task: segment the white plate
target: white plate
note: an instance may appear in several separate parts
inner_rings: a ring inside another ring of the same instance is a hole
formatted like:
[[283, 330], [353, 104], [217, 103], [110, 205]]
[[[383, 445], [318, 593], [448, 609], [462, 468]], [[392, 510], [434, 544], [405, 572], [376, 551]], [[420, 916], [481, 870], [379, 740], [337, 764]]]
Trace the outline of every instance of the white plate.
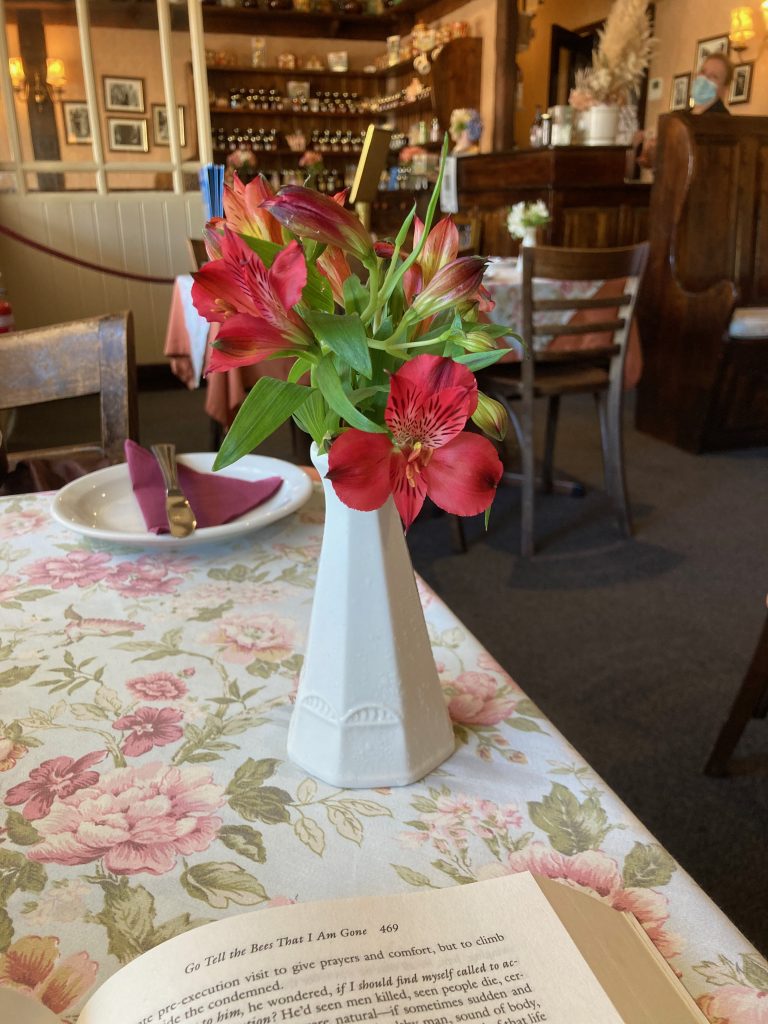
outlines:
[[[273, 496], [251, 511], [227, 524], [199, 529], [187, 538], [179, 539], [167, 534], [155, 534], [148, 532], [132, 488], [127, 465], [122, 464], [99, 470], [71, 482], [60, 490], [53, 500], [52, 514], [60, 523], [85, 536], [133, 546], [189, 547], [193, 545], [234, 538], [272, 523], [297, 510], [308, 500], [312, 491], [312, 481], [302, 469], [285, 461], [258, 455], [248, 455], [222, 471], [222, 475], [252, 481], [274, 476], [283, 477], [283, 484]], [[198, 472], [211, 472], [216, 453], [195, 453], [179, 455], [179, 462]]]

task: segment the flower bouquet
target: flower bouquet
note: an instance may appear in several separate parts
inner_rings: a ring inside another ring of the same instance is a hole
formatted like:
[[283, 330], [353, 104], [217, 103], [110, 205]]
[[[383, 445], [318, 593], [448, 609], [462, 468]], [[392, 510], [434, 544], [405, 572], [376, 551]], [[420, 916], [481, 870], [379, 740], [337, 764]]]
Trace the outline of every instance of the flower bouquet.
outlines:
[[[275, 194], [262, 177], [244, 186], [236, 179], [224, 196], [225, 218], [208, 223], [205, 234], [210, 261], [196, 274], [191, 296], [200, 315], [220, 325], [208, 369], [209, 373], [286, 357], [295, 360], [287, 381], [263, 375], [244, 402], [221, 447], [214, 468], [226, 467], [254, 448], [291, 416], [329, 458], [329, 477], [339, 498], [351, 508], [368, 511], [381, 507], [391, 493], [406, 527], [410, 526], [428, 494], [446, 512], [471, 516], [489, 509], [503, 468], [491, 441], [464, 428], [468, 420], [493, 438], [502, 439], [507, 428], [504, 407], [479, 392], [473, 371], [493, 364], [505, 353], [496, 343], [509, 329], [480, 321], [480, 309], [492, 307], [482, 284], [486, 260], [475, 256], [458, 257], [459, 233], [449, 216], [433, 226], [443, 165], [423, 223], [411, 211], [393, 242], [376, 243], [357, 217], [343, 207], [346, 192], [330, 197], [301, 186], [287, 186]], [[366, 280], [353, 269], [353, 261], [367, 272]]]
[[220, 325], [209, 367], [210, 372], [287, 357], [294, 362], [286, 380], [262, 375], [250, 392], [224, 440], [214, 468], [223, 468], [254, 448], [290, 416], [313, 440], [313, 460], [324, 481], [326, 517], [306, 651], [286, 745], [289, 757], [307, 771], [333, 785], [368, 787], [406, 784], [424, 776], [453, 752], [454, 738], [431, 649], [401, 523], [410, 526], [428, 496], [447, 512], [463, 515], [488, 514], [503, 469], [491, 440], [465, 429], [469, 420], [492, 437], [502, 438], [507, 424], [503, 408], [479, 392], [474, 372], [504, 355], [496, 341], [509, 329], [482, 322], [479, 311], [490, 304], [482, 283], [485, 259], [458, 256], [458, 231], [449, 217], [433, 224], [444, 160], [423, 224], [412, 210], [393, 242], [375, 243], [358, 218], [344, 207], [345, 192], [332, 197], [298, 186], [287, 186], [275, 195], [261, 178], [225, 191], [225, 220], [209, 223], [205, 234], [211, 261], [195, 275], [192, 296], [199, 313]]
[[510, 208], [507, 219], [508, 231], [513, 238], [524, 239], [530, 236], [532, 230], [535, 237], [535, 231], [538, 227], [546, 225], [550, 220], [550, 215], [546, 205], [543, 201], [539, 200], [535, 202], [519, 202]]

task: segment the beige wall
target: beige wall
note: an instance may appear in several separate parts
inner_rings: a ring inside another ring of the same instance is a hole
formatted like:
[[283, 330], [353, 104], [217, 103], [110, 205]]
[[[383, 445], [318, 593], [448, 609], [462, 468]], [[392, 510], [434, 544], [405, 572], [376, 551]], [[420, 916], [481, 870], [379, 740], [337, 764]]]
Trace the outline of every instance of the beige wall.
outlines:
[[[692, 71], [697, 40], [728, 33], [732, 0], [657, 0], [655, 33], [659, 43], [650, 68], [650, 77], [662, 77], [661, 100], [648, 102], [646, 124], [653, 127], [659, 115], [668, 111], [673, 75]], [[534, 22], [535, 36], [528, 50], [518, 56], [518, 63], [523, 73], [523, 101], [516, 118], [516, 139], [519, 145], [527, 145], [527, 135], [537, 104], [546, 105], [549, 73], [551, 28], [554, 23], [572, 30], [603, 19], [610, 10], [612, 0], [548, 0], [536, 10]], [[752, 99], [750, 103], [733, 106], [732, 114], [768, 115], [768, 44], [758, 1], [752, 0], [757, 32], [756, 39], [742, 56], [743, 61], [757, 59], [753, 73]]]
[[[673, 75], [697, 70], [693, 68], [697, 40], [727, 34], [730, 23], [730, 10], [735, 4], [730, 0], [658, 0], [656, 12], [656, 34], [660, 42], [650, 68], [651, 77], [662, 77], [662, 89], [661, 100], [648, 103], [646, 125], [653, 126], [659, 115], [668, 112]], [[751, 102], [733, 106], [731, 112], [735, 115], [768, 115], [768, 41], [763, 20], [758, 11], [758, 0], [752, 0], [751, 6], [755, 15], [756, 37], [741, 56], [742, 61], [756, 61], [753, 71]], [[737, 55], [732, 54], [733, 59], [738, 60]]]

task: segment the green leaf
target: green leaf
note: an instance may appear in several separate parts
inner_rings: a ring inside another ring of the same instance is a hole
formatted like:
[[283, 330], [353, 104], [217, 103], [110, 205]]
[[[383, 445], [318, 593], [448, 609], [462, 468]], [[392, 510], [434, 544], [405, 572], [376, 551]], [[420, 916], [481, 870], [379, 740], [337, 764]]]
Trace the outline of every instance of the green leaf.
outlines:
[[509, 354], [509, 349], [501, 348], [480, 352], [464, 353], [453, 357], [454, 361], [464, 365], [473, 372], [483, 369], [497, 362], [505, 356]]
[[217, 909], [226, 909], [232, 903], [243, 906], [253, 906], [267, 901], [269, 898], [264, 888], [258, 880], [236, 864], [231, 862], [206, 862], [186, 869], [181, 876], [181, 884], [192, 897], [205, 902]]
[[238, 412], [233, 423], [225, 437], [213, 467], [215, 471], [230, 465], [259, 445], [303, 404], [311, 391], [306, 387], [269, 377], [261, 377], [250, 391]]
[[241, 235], [243, 240], [256, 253], [267, 268], [271, 267], [274, 260], [283, 247], [277, 243], [254, 236]]
[[38, 843], [41, 839], [40, 835], [33, 825], [24, 818], [23, 815], [16, 811], [10, 810], [6, 816], [5, 827], [7, 831], [8, 837], [14, 844], [21, 846], [29, 846]]
[[12, 921], [9, 914], [4, 908], [0, 908], [0, 953], [3, 953], [12, 942], [14, 931]]
[[15, 666], [0, 672], [0, 688], [9, 688], [27, 680], [35, 673], [40, 666], [38, 663], [37, 665]]
[[635, 842], [634, 846], [625, 859], [623, 870], [623, 879], [626, 887], [652, 888], [668, 884], [676, 868], [675, 860], [658, 844], [649, 844], [645, 845], [639, 842]]
[[537, 717], [541, 718], [545, 717], [541, 711], [529, 698], [524, 698], [516, 702], [515, 708], [516, 714], [528, 717]]
[[371, 378], [372, 370], [368, 339], [360, 317], [356, 314], [337, 315], [315, 311], [306, 314], [304, 318], [316, 337], [345, 363], [367, 378]]
[[345, 391], [335, 367], [331, 356], [326, 356], [321, 360], [316, 369], [316, 381], [325, 399], [331, 408], [351, 426], [366, 432], [377, 433], [386, 433], [385, 428], [371, 421], [352, 404]]
[[293, 826], [294, 833], [300, 841], [318, 856], [322, 856], [325, 848], [325, 835], [319, 824], [315, 820], [301, 814]]
[[397, 874], [408, 884], [418, 887], [422, 887], [433, 888], [432, 884], [428, 877], [417, 872], [405, 866], [397, 865], [392, 865]]
[[[333, 313], [335, 306], [331, 285], [327, 278], [317, 270], [316, 266], [308, 265], [307, 282], [302, 292], [302, 301], [312, 310], [318, 310]], [[306, 321], [306, 314], [302, 313], [303, 317]]]
[[92, 918], [93, 922], [102, 924], [106, 930], [108, 941], [108, 952], [117, 958], [122, 965], [154, 946], [154, 930], [155, 904], [153, 896], [142, 886], [131, 887], [125, 877], [118, 882], [106, 878], [100, 883], [104, 892], [104, 905], [102, 910]]
[[152, 942], [154, 947], [169, 939], [193, 929], [209, 922], [204, 919], [197, 919], [193, 918], [187, 913], [183, 913], [159, 926], [154, 931]]
[[515, 716], [515, 717], [508, 719], [506, 722], [509, 726], [518, 730], [519, 731], [544, 733], [544, 730], [540, 727], [538, 723], [529, 719]]
[[298, 383], [301, 377], [305, 374], [309, 372], [314, 364], [309, 358], [298, 357], [295, 361], [289, 372], [287, 379], [290, 383]]
[[458, 884], [469, 884], [477, 880], [474, 877], [462, 874], [460, 870], [454, 864], [441, 859], [432, 862], [433, 867], [447, 875], [451, 878]]
[[314, 442], [321, 448], [323, 447], [323, 440], [325, 436], [325, 421], [327, 414], [327, 405], [320, 392], [313, 390], [305, 402], [293, 415], [294, 420], [303, 431], [311, 436]]
[[352, 274], [343, 282], [343, 292], [345, 309], [348, 314], [352, 313], [361, 314], [365, 309], [368, 303], [369, 297], [367, 289], [363, 286], [358, 275]]
[[390, 809], [373, 801], [355, 798], [344, 798], [338, 802], [347, 807], [358, 814], [369, 817], [380, 816], [387, 816], [392, 817], [392, 813]]
[[750, 985], [762, 992], [768, 992], [768, 969], [764, 961], [759, 957], [749, 954], [742, 955], [742, 968], [746, 979]]
[[568, 855], [598, 848], [605, 836], [610, 830], [606, 815], [596, 797], [590, 795], [580, 804], [576, 796], [561, 783], [553, 783], [550, 793], [540, 802], [528, 802], [528, 809], [531, 822], [547, 833], [552, 847], [559, 852]]
[[326, 804], [326, 810], [329, 820], [341, 837], [348, 839], [360, 845], [363, 838], [363, 828], [359, 818], [346, 807], [340, 804]]
[[314, 800], [318, 790], [317, 782], [314, 779], [307, 777], [298, 786], [296, 794], [297, 802], [303, 804], [307, 804]]
[[276, 787], [268, 787], [264, 786], [253, 789], [246, 789], [242, 788], [229, 797], [229, 804], [240, 816], [249, 821], [259, 820], [267, 824], [290, 823], [290, 815], [287, 809], [292, 803], [292, 798], [287, 792]]
[[266, 849], [263, 842], [262, 833], [247, 825], [223, 826], [219, 833], [219, 839], [231, 850], [245, 857], [258, 863], [266, 863]]

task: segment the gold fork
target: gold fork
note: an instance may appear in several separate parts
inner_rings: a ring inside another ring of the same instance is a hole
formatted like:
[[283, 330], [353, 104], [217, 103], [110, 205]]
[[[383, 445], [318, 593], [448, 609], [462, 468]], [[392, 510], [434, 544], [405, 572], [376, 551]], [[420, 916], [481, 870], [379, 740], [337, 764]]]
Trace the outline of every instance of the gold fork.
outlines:
[[175, 444], [158, 444], [152, 445], [151, 450], [155, 457], [162, 473], [166, 492], [165, 506], [170, 532], [175, 537], [182, 538], [191, 534], [196, 528], [197, 524], [195, 516], [187, 498], [179, 487], [175, 449]]

